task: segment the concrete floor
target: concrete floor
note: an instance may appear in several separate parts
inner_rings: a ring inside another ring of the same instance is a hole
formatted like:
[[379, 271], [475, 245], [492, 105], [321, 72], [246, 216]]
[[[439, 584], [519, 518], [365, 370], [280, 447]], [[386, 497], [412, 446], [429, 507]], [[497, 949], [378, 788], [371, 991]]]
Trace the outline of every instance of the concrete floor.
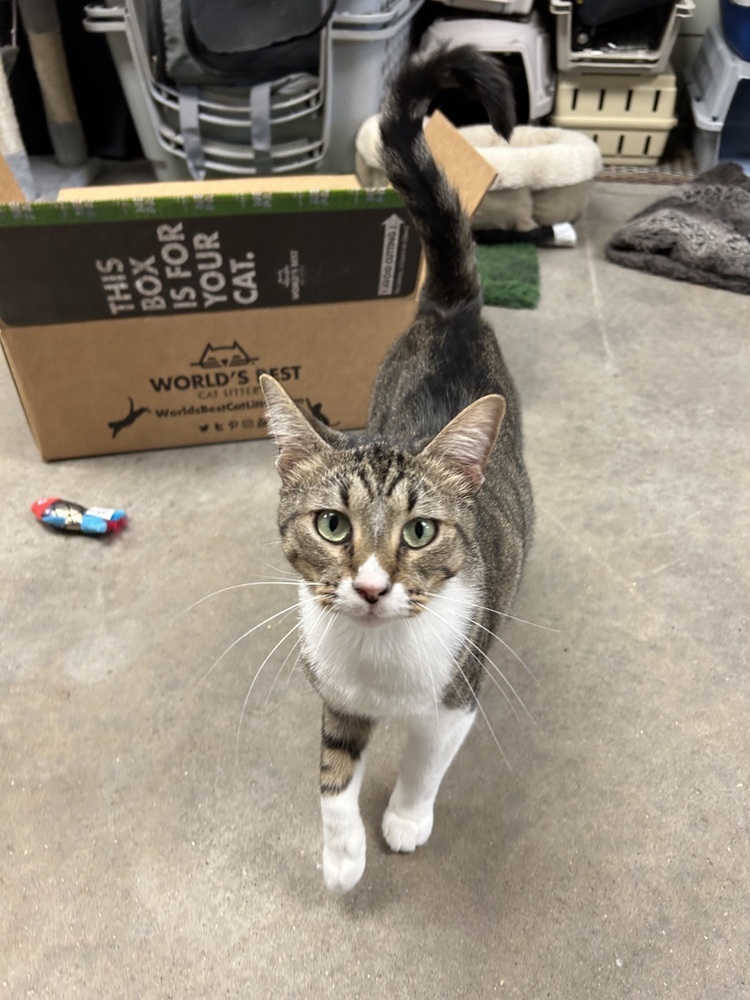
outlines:
[[[38, 458], [5, 366], [0, 366], [2, 653], [0, 664], [0, 997], [211, 998], [503, 998], [707, 1000], [750, 996], [748, 637], [750, 546], [748, 408], [750, 365], [747, 298], [621, 270], [602, 259], [606, 235], [665, 189], [599, 184], [577, 250], [541, 251], [542, 301], [537, 311], [490, 311], [524, 399], [528, 457], [539, 508], [538, 531], [516, 613], [559, 632], [511, 622], [503, 634], [538, 679], [497, 646], [496, 655], [536, 723], [515, 716], [491, 684], [482, 703], [512, 768], [505, 765], [486, 725], [477, 725], [444, 784], [432, 840], [413, 856], [391, 856], [377, 832], [397, 766], [398, 730], [379, 729], [362, 798], [370, 852], [363, 883], [349, 898], [330, 897], [322, 883], [317, 778], [319, 705], [280, 644], [243, 707], [256, 668], [291, 627], [287, 618], [275, 618], [208, 668], [240, 633], [292, 603], [292, 587], [239, 588], [185, 609], [219, 587], [284, 576], [276, 544], [274, 448], [262, 442], [43, 465]], [[32, 499], [52, 492], [88, 502], [123, 504], [133, 518], [129, 532], [107, 545], [43, 530], [27, 510]]]

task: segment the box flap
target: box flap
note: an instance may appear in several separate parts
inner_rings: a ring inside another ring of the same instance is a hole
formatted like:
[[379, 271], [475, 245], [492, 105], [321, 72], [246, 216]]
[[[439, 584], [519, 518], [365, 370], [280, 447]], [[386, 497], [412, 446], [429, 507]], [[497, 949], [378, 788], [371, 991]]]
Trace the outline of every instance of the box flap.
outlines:
[[462, 205], [467, 214], [473, 215], [495, 179], [496, 172], [481, 155], [440, 112], [435, 111], [424, 130], [433, 155], [459, 193]]

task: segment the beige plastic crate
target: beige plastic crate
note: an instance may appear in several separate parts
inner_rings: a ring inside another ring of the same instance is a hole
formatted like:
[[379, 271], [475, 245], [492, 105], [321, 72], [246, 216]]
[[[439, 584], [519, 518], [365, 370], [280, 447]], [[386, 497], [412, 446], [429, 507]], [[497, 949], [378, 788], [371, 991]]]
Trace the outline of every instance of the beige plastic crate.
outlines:
[[695, 10], [695, 0], [674, 0], [660, 43], [655, 49], [608, 48], [605, 44], [600, 48], [574, 49], [570, 43], [575, 29], [573, 16], [574, 0], [549, 0], [549, 9], [555, 16], [556, 30], [557, 66], [560, 71], [572, 71], [585, 67], [597, 72], [604, 72], [657, 74], [666, 72], [682, 19], [691, 17]]
[[669, 133], [677, 121], [674, 114], [677, 92], [675, 75], [671, 72], [647, 77], [607, 74], [589, 74], [580, 71], [560, 74], [552, 121], [555, 126], [581, 131], [598, 143], [605, 164], [634, 165], [654, 165], [663, 153]]

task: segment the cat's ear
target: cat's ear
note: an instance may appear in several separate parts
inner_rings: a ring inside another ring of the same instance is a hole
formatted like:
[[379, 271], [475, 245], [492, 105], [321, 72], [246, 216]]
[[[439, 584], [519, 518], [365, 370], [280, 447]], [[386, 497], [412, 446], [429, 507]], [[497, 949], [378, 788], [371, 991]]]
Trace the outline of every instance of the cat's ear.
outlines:
[[452, 419], [421, 452], [423, 456], [436, 459], [447, 465], [467, 479], [475, 491], [480, 487], [484, 479], [484, 471], [501, 426], [506, 409], [505, 399], [499, 395], [487, 395], [477, 400]]
[[290, 397], [273, 377], [267, 374], [262, 374], [259, 379], [266, 403], [266, 412], [271, 433], [276, 441], [279, 453], [276, 465], [280, 474], [284, 477], [300, 460], [316, 455], [325, 455], [331, 450], [329, 445], [318, 435]]

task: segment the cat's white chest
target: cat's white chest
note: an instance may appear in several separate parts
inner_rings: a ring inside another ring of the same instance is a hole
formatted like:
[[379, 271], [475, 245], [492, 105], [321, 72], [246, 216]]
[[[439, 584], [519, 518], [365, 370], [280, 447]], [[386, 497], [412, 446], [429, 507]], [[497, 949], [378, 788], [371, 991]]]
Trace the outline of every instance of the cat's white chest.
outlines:
[[376, 717], [402, 717], [434, 713], [445, 689], [454, 676], [456, 659], [464, 646], [467, 627], [477, 600], [473, 588], [457, 577], [446, 583], [439, 597], [431, 599], [429, 608], [416, 617], [395, 619], [375, 626], [365, 626], [344, 613], [323, 611], [305, 585], [300, 586], [301, 626], [305, 656], [314, 674], [318, 690], [328, 704], [343, 711]]

